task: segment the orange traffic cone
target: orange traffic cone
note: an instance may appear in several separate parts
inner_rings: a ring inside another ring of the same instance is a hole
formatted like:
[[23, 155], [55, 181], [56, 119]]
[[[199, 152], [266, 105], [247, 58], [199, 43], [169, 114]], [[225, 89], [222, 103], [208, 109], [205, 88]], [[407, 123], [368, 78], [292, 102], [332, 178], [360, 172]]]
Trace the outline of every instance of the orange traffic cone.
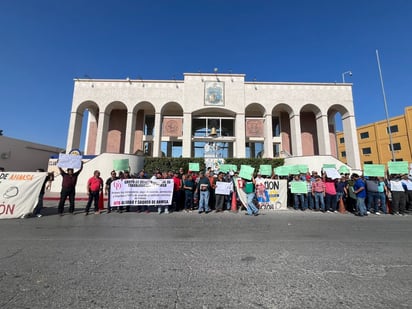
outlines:
[[346, 213], [345, 204], [344, 206], [343, 198], [340, 198], [339, 203], [339, 212], [342, 213]]
[[99, 197], [98, 206], [99, 210], [104, 210], [104, 197], [103, 192], [101, 192]]
[[236, 192], [233, 192], [232, 194], [231, 209], [232, 212], [237, 212], [237, 207]]

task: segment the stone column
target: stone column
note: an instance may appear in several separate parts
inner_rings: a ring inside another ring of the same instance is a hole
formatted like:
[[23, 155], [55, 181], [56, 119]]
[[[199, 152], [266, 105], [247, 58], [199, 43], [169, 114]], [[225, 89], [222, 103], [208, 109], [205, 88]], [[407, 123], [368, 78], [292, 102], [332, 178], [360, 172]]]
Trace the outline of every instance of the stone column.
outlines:
[[245, 135], [245, 114], [243, 113], [239, 113], [236, 115], [235, 126], [236, 146], [236, 152], [233, 157], [241, 158], [245, 158], [246, 154], [245, 148], [246, 150], [245, 143], [246, 140]]
[[302, 145], [301, 132], [300, 119], [300, 115], [296, 114], [292, 114], [291, 116], [290, 114], [290, 120], [291, 136], [292, 156], [302, 156]]
[[191, 157], [192, 139], [192, 115], [191, 113], [187, 113], [185, 112], [183, 116], [183, 130], [182, 151], [182, 157], [188, 158]]
[[133, 154], [134, 140], [135, 136], [136, 118], [133, 112], [128, 112], [127, 115], [127, 119], [125, 137], [125, 143], [124, 147], [126, 155], [127, 154]]
[[109, 115], [104, 112], [100, 112], [99, 114], [98, 123], [97, 133], [95, 154], [98, 155], [102, 153], [106, 152], [107, 146], [107, 136], [109, 125], [109, 121], [110, 115]]
[[359, 149], [358, 138], [357, 134], [355, 118], [352, 114], [342, 119], [343, 125], [343, 130], [345, 142], [345, 146], [347, 161], [348, 165], [352, 168], [360, 170], [362, 169], [360, 158]]
[[155, 115], [154, 131], [153, 146], [153, 157], [161, 157], [160, 143], [161, 141], [161, 114], [160, 112], [156, 112]]
[[66, 147], [66, 153], [68, 153], [73, 149], [79, 148], [80, 147], [80, 143], [82, 126], [83, 114], [80, 113], [76, 111], [71, 113], [69, 126], [68, 137]]
[[330, 142], [329, 129], [328, 116], [326, 115], [320, 115], [320, 116], [316, 118], [317, 134], [318, 137], [319, 155], [331, 155], [331, 147]]
[[264, 157], [267, 158], [273, 158], [273, 139], [272, 120], [272, 115], [268, 113], [265, 117], [265, 128], [264, 126], [265, 133], [264, 138], [265, 136], [264, 145]]

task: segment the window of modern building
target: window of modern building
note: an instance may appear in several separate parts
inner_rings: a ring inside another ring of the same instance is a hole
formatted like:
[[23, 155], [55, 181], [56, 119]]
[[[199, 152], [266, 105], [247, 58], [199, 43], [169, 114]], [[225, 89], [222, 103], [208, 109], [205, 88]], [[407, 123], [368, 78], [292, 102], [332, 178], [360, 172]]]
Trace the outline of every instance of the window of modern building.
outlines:
[[274, 137], [279, 137], [280, 135], [280, 121], [279, 117], [272, 117], [272, 133]]
[[342, 151], [341, 153], [341, 157], [345, 158], [346, 156], [346, 151]]
[[373, 164], [373, 161], [365, 161], [362, 163], [367, 164]]
[[371, 148], [369, 147], [365, 147], [367, 148], [362, 148], [362, 154], [366, 155], [367, 154], [371, 154]]
[[341, 137], [339, 140], [340, 145], [341, 144], [345, 144], [343, 143], [345, 142], [344, 137]]
[[[393, 150], [396, 151], [397, 151], [401, 150], [401, 144], [399, 143], [394, 143], [393, 146]], [[389, 150], [392, 150], [391, 147], [390, 143], [389, 146]]]
[[[392, 125], [394, 126], [390, 126], [390, 131], [391, 133], [395, 133], [399, 131], [398, 126], [399, 125]], [[387, 133], [389, 133], [388, 126], [387, 128]]]
[[161, 143], [161, 149], [163, 158], [164, 157], [170, 157], [175, 158], [182, 157], [182, 142], [180, 141], [166, 141]]
[[360, 138], [363, 139], [369, 138], [369, 132], [365, 131], [367, 132], [361, 132], [360, 134]]
[[246, 158], [259, 158], [263, 157], [264, 142], [247, 142], [246, 145]]

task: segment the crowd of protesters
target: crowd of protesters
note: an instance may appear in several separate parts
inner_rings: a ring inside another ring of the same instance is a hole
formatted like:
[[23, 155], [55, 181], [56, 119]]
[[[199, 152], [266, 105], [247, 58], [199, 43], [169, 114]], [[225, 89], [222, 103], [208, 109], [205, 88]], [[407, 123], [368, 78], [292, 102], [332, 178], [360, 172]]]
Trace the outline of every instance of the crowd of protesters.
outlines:
[[[286, 179], [288, 183], [288, 191], [287, 206], [292, 209], [304, 211], [308, 210], [324, 212], [349, 212], [359, 216], [389, 214], [406, 216], [412, 209], [412, 181], [407, 174], [399, 175], [390, 175], [386, 178], [382, 177], [362, 177], [357, 174], [343, 174], [337, 179], [332, 179], [322, 171], [319, 175], [315, 170], [311, 173], [285, 176], [263, 176], [258, 172], [255, 176], [248, 180], [239, 177], [238, 172], [214, 172], [210, 168], [204, 172], [185, 171], [181, 168], [177, 171], [167, 171], [155, 170], [150, 176], [143, 170], [134, 175], [127, 171], [120, 172], [112, 171], [110, 176], [105, 182], [100, 176], [100, 172], [96, 170], [87, 183], [88, 200], [85, 211], [85, 215], [89, 214], [92, 202], [94, 205], [94, 214], [100, 214], [99, 200], [104, 194], [107, 198], [107, 213], [114, 211], [121, 213], [135, 211], [148, 213], [156, 210], [159, 214], [179, 211], [204, 213], [237, 210], [243, 207], [240, 201], [238, 190], [242, 190], [246, 198], [245, 204], [246, 214], [255, 216], [259, 214], [259, 209], [263, 204], [258, 202], [265, 193], [264, 183], [265, 179]], [[171, 205], [165, 206], [110, 207], [110, 191], [111, 183], [116, 180], [129, 178], [148, 179], [173, 179], [173, 196]], [[75, 173], [70, 168], [67, 172], [60, 170], [63, 178], [60, 202], [58, 206], [58, 214], [63, 215], [65, 202], [68, 196], [70, 202], [69, 213], [74, 213], [74, 197], [77, 178], [82, 169]], [[216, 185], [222, 182], [230, 183], [230, 194], [215, 194]], [[293, 182], [304, 182], [308, 190], [304, 193], [292, 193], [291, 189]], [[36, 215], [40, 217], [41, 206], [36, 208]], [[50, 179], [45, 182], [49, 183]]]

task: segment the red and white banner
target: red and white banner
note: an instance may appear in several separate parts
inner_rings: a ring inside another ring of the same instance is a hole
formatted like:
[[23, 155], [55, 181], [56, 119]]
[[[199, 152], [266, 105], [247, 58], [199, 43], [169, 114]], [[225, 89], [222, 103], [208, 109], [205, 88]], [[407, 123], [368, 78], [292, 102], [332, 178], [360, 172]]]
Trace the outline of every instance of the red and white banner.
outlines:
[[2, 172], [0, 175], [0, 219], [19, 218], [25, 215], [31, 214], [37, 204], [40, 192], [47, 175], [47, 173], [31, 172]]
[[146, 179], [120, 179], [112, 182], [110, 192], [110, 207], [129, 206], [152, 206], [171, 205], [172, 203], [173, 190], [174, 184], [172, 179], [158, 179], [154, 180]]

